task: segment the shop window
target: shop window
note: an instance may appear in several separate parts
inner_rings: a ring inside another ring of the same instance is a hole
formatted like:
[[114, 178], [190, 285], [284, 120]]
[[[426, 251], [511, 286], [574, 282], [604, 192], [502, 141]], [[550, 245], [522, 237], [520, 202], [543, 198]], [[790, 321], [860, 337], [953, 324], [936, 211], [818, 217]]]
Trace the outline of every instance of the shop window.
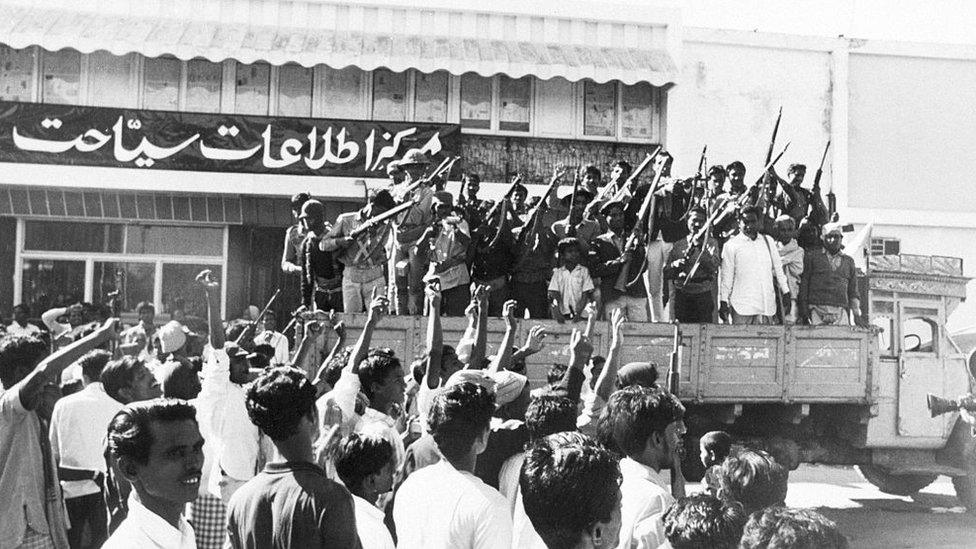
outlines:
[[136, 102], [132, 99], [136, 97], [132, 75], [133, 69], [133, 55], [117, 56], [105, 51], [100, 51], [90, 54], [89, 59], [89, 67], [88, 76], [90, 104], [98, 106], [109, 107], [132, 106]]
[[406, 119], [406, 72], [395, 73], [386, 69], [378, 69], [373, 72], [373, 110], [372, 119], [379, 120], [402, 121]]
[[121, 310], [125, 312], [134, 312], [137, 305], [143, 301], [153, 303], [155, 271], [155, 263], [146, 263], [95, 261], [94, 265], [92, 285], [92, 302], [97, 303], [108, 303], [111, 298], [110, 293], [118, 291], [117, 282], [122, 282], [121, 294], [125, 299], [119, 301]]
[[179, 59], [168, 57], [161, 57], [157, 58], [144, 58], [143, 97], [143, 106], [148, 109], [165, 110], [177, 110], [179, 106], [180, 78], [182, 63]]
[[363, 118], [363, 93], [362, 89], [365, 72], [355, 67], [350, 67], [343, 69], [335, 69], [325, 66], [321, 66], [322, 80], [322, 90], [321, 95], [323, 103], [323, 111], [326, 116], [331, 118], [350, 119]]
[[34, 316], [38, 317], [45, 311], [54, 307], [61, 307], [84, 301], [85, 261], [36, 259], [23, 259], [22, 274], [24, 282], [20, 302], [29, 306]]
[[24, 250], [37, 251], [100, 253], [122, 253], [123, 231], [123, 226], [114, 224], [88, 223], [55, 221], [35, 221], [27, 220], [25, 224], [25, 235]]
[[42, 100], [46, 103], [79, 104], [79, 97], [81, 66], [81, 54], [74, 50], [67, 49], [54, 52], [44, 52], [42, 58]]
[[187, 62], [187, 88], [184, 109], [191, 112], [207, 112], [216, 113], [220, 111], [223, 70], [221, 65], [204, 59], [194, 59]]
[[148, 225], [126, 225], [125, 253], [134, 254], [211, 256], [218, 257], [223, 254], [223, 232], [222, 228], [206, 227], [191, 227]]
[[616, 87], [614, 83], [598, 84], [588, 80], [584, 85], [584, 136], [604, 136], [611, 137], [616, 135]]
[[433, 122], [442, 123], [447, 121], [448, 72], [439, 71], [432, 74], [417, 73], [415, 79], [415, 99], [414, 120], [422, 122]]
[[653, 117], [654, 113], [653, 102], [653, 91], [651, 85], [647, 83], [640, 83], [635, 85], [622, 86], [621, 109], [621, 120], [622, 124], [621, 137], [635, 139], [653, 139]]
[[461, 76], [461, 107], [460, 120], [462, 127], [477, 129], [491, 129], [492, 97], [492, 79], [472, 73], [468, 73]]
[[0, 100], [28, 102], [33, 100], [34, 78], [34, 48], [26, 48], [17, 50], [4, 45], [0, 45]]
[[194, 324], [194, 320], [202, 319], [205, 325], [207, 317], [207, 304], [205, 294], [195, 281], [195, 277], [204, 269], [210, 269], [215, 279], [223, 283], [222, 271], [219, 266], [204, 264], [173, 264], [165, 263], [162, 267], [162, 291], [161, 300], [163, 307], [163, 312], [171, 314], [180, 309], [189, 320], [185, 322], [188, 326]]
[[236, 74], [236, 89], [235, 112], [241, 114], [268, 115], [270, 78], [270, 65], [263, 63], [257, 63], [246, 65], [238, 62]]
[[499, 130], [504, 131], [529, 132], [530, 126], [531, 77], [527, 76], [519, 79], [515, 79], [502, 75], [499, 79]]
[[307, 117], [311, 116], [312, 88], [312, 70], [297, 64], [289, 64], [280, 67], [278, 73], [278, 95], [277, 114], [284, 116]]

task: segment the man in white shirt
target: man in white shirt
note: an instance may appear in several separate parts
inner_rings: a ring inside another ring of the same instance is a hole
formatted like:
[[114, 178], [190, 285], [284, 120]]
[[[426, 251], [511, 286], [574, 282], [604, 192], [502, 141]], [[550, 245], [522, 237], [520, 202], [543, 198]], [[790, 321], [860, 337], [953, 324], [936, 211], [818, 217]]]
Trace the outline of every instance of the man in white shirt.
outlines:
[[102, 549], [121, 549], [163, 547], [174, 549], [196, 549], [194, 531], [182, 515], [185, 504], [196, 499], [203, 465], [203, 439], [198, 428], [195, 408], [182, 400], [156, 399], [128, 405], [113, 418], [108, 430], [108, 446], [122, 476], [131, 484], [133, 489], [129, 497], [127, 516], [104, 545]]
[[512, 541], [512, 520], [505, 497], [473, 475], [478, 456], [486, 448], [491, 417], [494, 410], [494, 396], [490, 389], [472, 382], [464, 382], [449, 389], [435, 397], [428, 418], [431, 433], [443, 460], [413, 472], [402, 485], [397, 493], [393, 514], [400, 549], [461, 549], [510, 548]]
[[144, 300], [135, 307], [140, 321], [134, 326], [122, 332], [120, 344], [125, 350], [126, 354], [142, 357], [149, 356], [153, 356], [152, 350], [153, 350], [156, 328], [154, 322], [155, 312], [155, 308], [153, 304]]
[[[76, 340], [80, 337], [81, 333], [89, 327], [84, 321], [84, 306], [80, 303], [76, 303], [68, 307], [62, 308], [54, 308], [44, 312], [41, 317], [42, 321], [50, 332], [55, 348]], [[57, 320], [63, 316], [67, 316], [68, 324], [63, 324]]]
[[579, 549], [613, 548], [617, 546], [621, 531], [621, 502], [620, 471], [614, 454], [594, 439], [577, 432], [560, 432], [535, 441], [528, 447], [520, 480], [526, 513], [548, 549], [574, 548]]
[[382, 510], [376, 507], [377, 497], [388, 492], [393, 487], [394, 455], [393, 448], [387, 440], [375, 434], [359, 434], [353, 433], [339, 442], [334, 459], [335, 468], [339, 477], [352, 494], [355, 506], [356, 527], [363, 549], [394, 549], [394, 542], [384, 522], [385, 516]]
[[[631, 386], [614, 392], [608, 401], [599, 429], [611, 438], [625, 457], [620, 461], [622, 504], [622, 513], [619, 549], [655, 549], [666, 541], [663, 525], [663, 515], [676, 498], [658, 481], [658, 474], [662, 468], [671, 468], [673, 474], [680, 461], [678, 452], [681, 445], [681, 438], [686, 431], [683, 421], [684, 408], [674, 396], [658, 387]], [[674, 495], [683, 496], [683, 482], [678, 473], [678, 481], [673, 480], [672, 490], [682, 492]]]
[[286, 365], [289, 361], [289, 341], [285, 335], [276, 331], [277, 323], [276, 318], [276, 314], [273, 310], [269, 309], [259, 325], [260, 330], [253, 340], [255, 346], [265, 344], [270, 345], [274, 350], [274, 355], [271, 361], [273, 365]]
[[739, 215], [740, 232], [726, 243], [722, 252], [719, 295], [720, 305], [719, 316], [726, 322], [737, 324], [768, 324], [777, 312], [777, 284], [782, 295], [782, 312], [789, 315], [791, 304], [791, 296], [779, 253], [772, 238], [758, 233], [760, 216], [757, 208], [751, 206], [742, 209]]
[[42, 331], [35, 325], [28, 322], [30, 312], [27, 306], [22, 304], [17, 304], [13, 309], [13, 318], [11, 322], [5, 329], [7, 335], [15, 336], [22, 335], [37, 335]]
[[90, 531], [89, 546], [99, 546], [107, 537], [107, 516], [102, 493], [106, 471], [106, 466], [103, 454], [105, 432], [111, 420], [124, 405], [108, 395], [98, 377], [111, 357], [111, 353], [103, 350], [95, 350], [88, 353], [79, 361], [85, 386], [81, 391], [58, 400], [54, 407], [50, 424], [49, 435], [53, 459], [57, 467], [70, 524], [68, 535], [69, 544], [73, 547], [82, 546], [82, 535], [86, 528]]

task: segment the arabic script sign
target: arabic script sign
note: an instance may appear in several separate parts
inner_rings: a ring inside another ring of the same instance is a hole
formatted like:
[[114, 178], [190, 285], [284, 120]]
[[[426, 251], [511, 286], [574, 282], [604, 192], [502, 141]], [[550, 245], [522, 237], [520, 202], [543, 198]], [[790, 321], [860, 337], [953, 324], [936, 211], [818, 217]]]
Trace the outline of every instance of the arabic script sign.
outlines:
[[460, 147], [460, 126], [453, 124], [286, 118], [105, 108], [0, 101], [0, 161], [6, 162], [124, 167], [154, 169], [368, 177], [385, 177], [385, 165], [411, 148], [420, 148], [436, 161], [443, 157], [458, 154]]

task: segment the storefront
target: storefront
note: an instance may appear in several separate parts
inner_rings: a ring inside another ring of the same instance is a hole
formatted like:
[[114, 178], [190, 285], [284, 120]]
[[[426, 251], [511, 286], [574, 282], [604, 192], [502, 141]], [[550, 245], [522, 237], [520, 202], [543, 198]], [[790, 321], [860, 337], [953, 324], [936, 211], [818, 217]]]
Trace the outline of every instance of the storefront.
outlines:
[[[636, 161], [666, 137], [667, 90], [677, 76], [676, 46], [680, 41], [676, 10], [652, 5], [632, 9], [626, 21], [591, 4], [568, 2], [556, 9], [519, 5], [473, 8], [437, 1], [420, 10], [398, 0], [363, 2], [298, 1], [180, 2], [147, 5], [133, 0], [97, 7], [30, 8], [17, 2], [0, 2], [0, 97], [6, 116], [0, 137], [0, 227], [7, 236], [0, 245], [0, 312], [19, 302], [31, 303], [35, 310], [80, 299], [99, 303], [113, 287], [114, 272], [124, 270], [128, 307], [148, 299], [164, 316], [181, 307], [198, 315], [202, 303], [190, 284], [192, 271], [210, 267], [225, 277], [224, 314], [235, 315], [248, 304], [259, 304], [278, 287], [295, 287], [278, 269], [284, 227], [292, 222], [286, 197], [305, 190], [325, 200], [331, 217], [358, 207], [368, 188], [384, 184], [384, 164], [410, 146], [430, 145], [430, 128], [443, 129], [439, 154], [461, 154], [465, 171], [478, 172], [490, 187], [521, 171], [533, 182], [543, 182], [555, 165], [608, 164], [619, 157]], [[287, 149], [285, 142], [314, 127], [341, 148], [340, 137], [359, 146], [356, 170], [332, 161], [314, 168], [314, 137]], [[265, 126], [273, 133], [253, 160], [234, 163], [208, 157], [203, 146], [243, 149], [260, 143]], [[142, 136], [154, 147], [174, 147], [191, 136], [198, 127], [199, 139], [177, 154], [138, 154]], [[68, 151], [51, 152], [53, 145], [24, 146], [24, 136], [46, 142], [80, 140]], [[86, 129], [71, 125], [82, 119], [99, 120]], [[304, 160], [282, 166], [290, 151]], [[19, 119], [21, 143], [16, 146], [12, 133]], [[84, 113], [61, 105], [89, 107]]]

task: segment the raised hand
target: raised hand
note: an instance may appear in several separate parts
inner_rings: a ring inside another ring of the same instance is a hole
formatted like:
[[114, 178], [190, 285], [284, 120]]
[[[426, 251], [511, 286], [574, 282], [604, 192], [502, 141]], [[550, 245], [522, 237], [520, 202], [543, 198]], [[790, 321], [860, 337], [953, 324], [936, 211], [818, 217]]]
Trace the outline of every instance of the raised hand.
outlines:
[[432, 307], [440, 307], [442, 299], [442, 294], [437, 284], [431, 284], [433, 283], [425, 285], [425, 294], [428, 301]]
[[213, 279], [212, 275], [212, 271], [209, 269], [205, 269], [199, 273], [195, 278], [196, 282], [205, 288], [207, 291], [219, 289], [219, 282]]
[[611, 319], [612, 338], [611, 345], [615, 345], [618, 344], [622, 336], [622, 327], [626, 320], [625, 314], [622, 309], [614, 309], [611, 315]]
[[535, 325], [530, 330], [526, 342], [525, 347], [528, 352], [533, 354], [541, 351], [545, 346], [545, 339], [547, 335], [545, 327], [541, 325]]
[[507, 300], [503, 306], [503, 317], [507, 324], [508, 328], [514, 330], [517, 322], [515, 312], [518, 306], [518, 302], [515, 300]]
[[384, 295], [378, 295], [377, 289], [374, 287], [368, 315], [367, 322], [375, 325], [387, 312], [389, 304], [389, 299]]
[[593, 347], [588, 338], [583, 333], [578, 330], [574, 329], [570, 337], [570, 360], [571, 366], [576, 365], [581, 368], [585, 362], [588, 361], [593, 351]]

